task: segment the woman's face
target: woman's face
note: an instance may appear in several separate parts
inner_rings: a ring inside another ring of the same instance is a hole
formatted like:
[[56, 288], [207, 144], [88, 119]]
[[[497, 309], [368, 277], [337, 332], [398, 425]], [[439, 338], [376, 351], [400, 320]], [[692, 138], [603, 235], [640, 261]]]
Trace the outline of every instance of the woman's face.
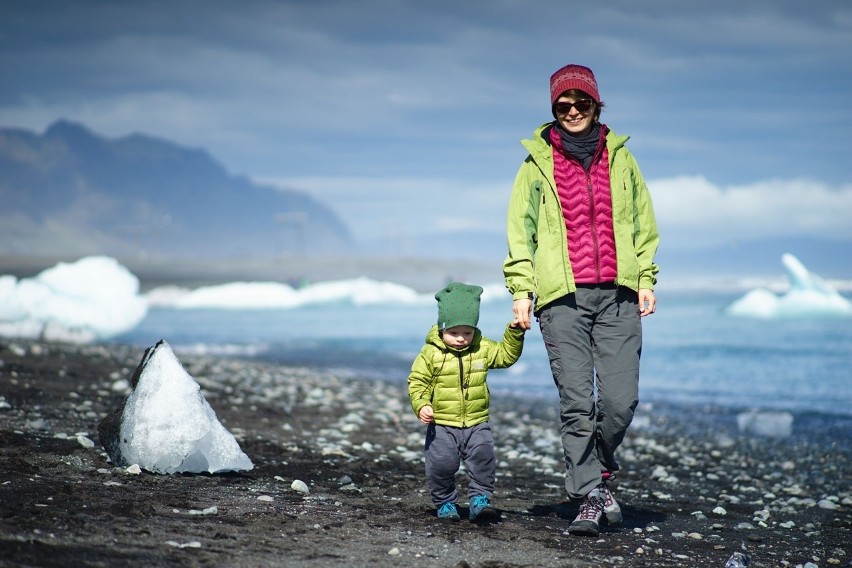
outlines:
[[556, 117], [563, 129], [572, 134], [577, 135], [582, 135], [587, 133], [593, 125], [596, 105], [592, 98], [577, 97], [572, 95], [562, 94], [554, 104], [554, 112]]

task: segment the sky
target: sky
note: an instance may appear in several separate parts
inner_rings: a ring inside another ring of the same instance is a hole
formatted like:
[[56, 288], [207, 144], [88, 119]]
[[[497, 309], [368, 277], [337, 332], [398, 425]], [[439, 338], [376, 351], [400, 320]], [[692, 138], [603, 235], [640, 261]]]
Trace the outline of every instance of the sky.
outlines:
[[852, 3], [839, 0], [770, 0], [701, 2], [613, 0], [599, 4], [548, 0], [395, 1], [391, 0], [225, 1], [3, 0], [0, 4], [0, 126], [42, 131], [59, 118], [77, 121], [107, 138], [142, 133], [205, 150], [233, 174], [310, 193], [334, 209], [360, 241], [397, 240], [455, 230], [502, 232], [513, 178], [526, 153], [518, 142], [549, 119], [549, 76], [564, 63], [579, 63], [593, 68], [605, 106], [602, 121], [619, 134], [626, 134], [652, 193], [661, 231], [667, 242], [686, 247], [749, 239], [804, 236], [852, 241], [852, 175], [847, 165], [852, 133]]

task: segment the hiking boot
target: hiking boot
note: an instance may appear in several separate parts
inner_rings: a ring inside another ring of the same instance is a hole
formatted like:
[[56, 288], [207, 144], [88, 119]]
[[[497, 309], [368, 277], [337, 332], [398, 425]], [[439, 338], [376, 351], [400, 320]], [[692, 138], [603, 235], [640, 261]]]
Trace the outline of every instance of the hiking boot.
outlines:
[[460, 517], [456, 504], [451, 502], [447, 502], [442, 505], [437, 511], [437, 517], [440, 519], [453, 520], [455, 521], [460, 520]]
[[584, 499], [580, 507], [578, 515], [568, 528], [568, 532], [572, 534], [584, 536], [598, 536], [600, 523], [604, 508], [604, 500], [603, 493], [597, 485]]
[[615, 499], [611, 491], [607, 486], [606, 481], [603, 481], [597, 486], [601, 491], [604, 504], [603, 512], [609, 524], [616, 524], [621, 522], [623, 517], [620, 506]]
[[469, 520], [473, 521], [479, 518], [489, 518], [495, 516], [497, 512], [491, 505], [489, 498], [485, 495], [476, 495], [470, 499], [469, 514]]

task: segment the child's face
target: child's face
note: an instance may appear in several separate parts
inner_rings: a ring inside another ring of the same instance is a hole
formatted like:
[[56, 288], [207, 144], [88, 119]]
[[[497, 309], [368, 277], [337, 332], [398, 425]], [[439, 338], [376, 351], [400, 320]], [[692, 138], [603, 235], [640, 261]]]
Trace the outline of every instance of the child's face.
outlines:
[[467, 325], [459, 325], [443, 330], [441, 335], [442, 339], [447, 346], [457, 349], [464, 348], [470, 344], [474, 336], [475, 328]]

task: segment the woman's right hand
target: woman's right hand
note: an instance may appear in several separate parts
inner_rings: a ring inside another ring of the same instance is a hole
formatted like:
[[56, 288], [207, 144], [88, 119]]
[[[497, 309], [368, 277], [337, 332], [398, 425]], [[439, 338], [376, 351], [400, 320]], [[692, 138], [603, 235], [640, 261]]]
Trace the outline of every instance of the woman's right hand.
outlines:
[[512, 323], [525, 330], [529, 330], [531, 327], [531, 318], [532, 300], [527, 298], [522, 298], [518, 299], [515, 299], [513, 303], [513, 311], [514, 319]]

